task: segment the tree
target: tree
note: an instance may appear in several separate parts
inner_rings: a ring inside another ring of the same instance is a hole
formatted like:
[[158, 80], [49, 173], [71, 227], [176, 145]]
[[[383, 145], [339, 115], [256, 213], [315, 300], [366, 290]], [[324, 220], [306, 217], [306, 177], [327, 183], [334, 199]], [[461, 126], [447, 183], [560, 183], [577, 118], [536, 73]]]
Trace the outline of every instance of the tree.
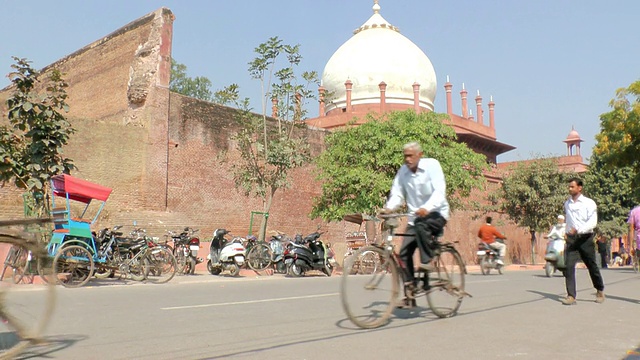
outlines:
[[[233, 137], [237, 144], [241, 160], [232, 166], [236, 188], [242, 190], [246, 196], [258, 197], [263, 200], [263, 216], [258, 239], [264, 240], [269, 212], [271, 208], [274, 196], [278, 190], [290, 186], [288, 177], [289, 171], [308, 163], [310, 159], [309, 147], [304, 134], [302, 121], [306, 115], [305, 102], [314, 96], [309, 85], [318, 83], [317, 72], [304, 72], [298, 77], [295, 71], [302, 59], [299, 53], [299, 45], [292, 46], [283, 44], [277, 37], [272, 37], [266, 42], [259, 45], [254, 51], [258, 56], [249, 63], [249, 72], [252, 78], [260, 81], [262, 110], [260, 115], [251, 112], [248, 98], [240, 99], [239, 88], [235, 83], [214, 93], [214, 102], [222, 104], [233, 104], [239, 108], [238, 119], [239, 130]], [[267, 101], [272, 103], [277, 114], [274, 122], [267, 118]], [[286, 59], [284, 67], [278, 69], [277, 65], [283, 54]]]
[[[531, 243], [533, 250], [537, 239], [536, 234], [542, 231], [546, 231], [555, 221], [557, 214], [563, 214], [563, 205], [568, 196], [568, 179], [576, 174], [559, 170], [557, 159], [540, 157], [527, 162], [521, 162], [509, 169], [503, 178], [502, 186], [488, 196], [492, 206], [487, 209], [506, 213], [509, 218], [521, 227], [527, 228], [531, 235]], [[534, 262], [535, 254], [532, 250], [532, 263]]]
[[169, 86], [171, 91], [187, 96], [207, 101], [212, 101], [212, 93], [210, 89], [212, 84], [208, 78], [200, 76], [193, 78], [187, 76], [187, 67], [184, 65], [179, 63], [172, 59], [171, 62], [171, 78]]
[[632, 184], [634, 174], [632, 166], [609, 168], [600, 155], [593, 154], [590, 160], [590, 164], [589, 169], [584, 176], [584, 192], [596, 202], [598, 209], [598, 233], [605, 235], [607, 239], [611, 239], [626, 234], [628, 227], [626, 223], [627, 218], [630, 211], [637, 203], [638, 196], [637, 195], [638, 191]]
[[615, 98], [610, 101], [609, 105], [613, 110], [600, 116], [600, 132], [596, 136], [597, 143], [593, 150], [594, 154], [600, 156], [602, 162], [610, 169], [617, 167], [631, 167], [634, 173], [633, 186], [636, 190], [640, 185], [640, 162], [637, 161], [637, 155], [640, 151], [640, 79], [626, 88], [622, 88], [617, 90]]
[[467, 197], [473, 189], [481, 189], [485, 182], [482, 172], [488, 168], [485, 157], [472, 151], [465, 144], [456, 142], [456, 134], [453, 128], [445, 123], [448, 115], [429, 112], [417, 114], [413, 109], [376, 117], [370, 114], [366, 123], [334, 132], [326, 138], [327, 149], [315, 160], [319, 171], [318, 179], [322, 181], [322, 194], [315, 199], [311, 217], [320, 217], [327, 221], [340, 220], [346, 215], [354, 213], [363, 213], [372, 215], [384, 205], [394, 177], [403, 162], [402, 146], [411, 141], [419, 141], [424, 151], [424, 156], [438, 159], [442, 166], [447, 184], [447, 193], [452, 209], [459, 208], [462, 203], [461, 198]]
[[7, 117], [11, 126], [0, 126], [0, 180], [3, 185], [11, 181], [19, 188], [27, 190], [31, 197], [36, 215], [43, 215], [48, 207], [46, 197], [49, 181], [52, 176], [63, 173], [68, 173], [75, 168], [72, 160], [63, 156], [63, 146], [67, 144], [70, 137], [75, 131], [61, 111], [68, 112], [66, 89], [67, 85], [59, 71], [54, 69], [50, 72], [42, 94], [35, 93], [41, 73], [31, 68], [29, 60], [13, 57], [17, 64], [10, 66], [15, 70], [8, 75], [15, 89], [6, 102], [8, 111]]

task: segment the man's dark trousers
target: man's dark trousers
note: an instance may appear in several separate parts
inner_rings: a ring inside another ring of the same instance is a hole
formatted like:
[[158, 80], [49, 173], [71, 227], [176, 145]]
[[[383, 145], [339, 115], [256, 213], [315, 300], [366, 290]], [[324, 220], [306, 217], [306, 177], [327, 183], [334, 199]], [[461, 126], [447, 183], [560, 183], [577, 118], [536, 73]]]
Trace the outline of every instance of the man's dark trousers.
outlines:
[[440, 236], [447, 221], [439, 212], [431, 212], [425, 217], [419, 217], [414, 220], [414, 225], [407, 228], [407, 233], [411, 233], [415, 232], [416, 236], [408, 236], [404, 238], [399, 254], [400, 259], [404, 262], [405, 266], [403, 270], [405, 282], [415, 282], [413, 256], [417, 246], [420, 250], [420, 254], [421, 262], [425, 264], [429, 262], [433, 256], [432, 241], [432, 236]]
[[587, 266], [592, 283], [595, 289], [600, 291], [604, 291], [604, 282], [596, 262], [595, 255], [594, 233], [585, 234], [567, 235], [567, 243], [565, 253], [566, 267], [565, 274], [567, 295], [576, 298], [575, 266], [579, 258]]

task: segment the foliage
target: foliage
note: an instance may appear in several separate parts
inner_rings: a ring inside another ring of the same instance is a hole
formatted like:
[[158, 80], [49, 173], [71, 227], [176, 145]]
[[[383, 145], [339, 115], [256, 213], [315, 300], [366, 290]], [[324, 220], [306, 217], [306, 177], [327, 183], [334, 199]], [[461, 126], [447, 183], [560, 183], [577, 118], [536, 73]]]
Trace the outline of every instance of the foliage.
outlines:
[[520, 162], [508, 170], [503, 178], [502, 186], [488, 196], [492, 206], [488, 210], [504, 212], [513, 221], [519, 226], [529, 229], [534, 242], [536, 232], [546, 231], [555, 223], [557, 215], [564, 213], [563, 204], [568, 198], [568, 179], [576, 174], [559, 170], [557, 159], [546, 157], [538, 157], [528, 162]]
[[[260, 197], [263, 201], [263, 212], [267, 214], [270, 210], [275, 193], [279, 190], [290, 186], [288, 175], [290, 170], [300, 167], [309, 162], [310, 158], [309, 147], [303, 132], [295, 130], [303, 126], [302, 121], [306, 115], [305, 102], [314, 96], [309, 85], [318, 83], [317, 72], [304, 72], [298, 77], [295, 71], [302, 59], [299, 53], [299, 45], [292, 46], [284, 44], [277, 37], [273, 37], [255, 48], [256, 58], [249, 63], [249, 72], [252, 78], [260, 81], [261, 90], [262, 114], [258, 115], [251, 112], [248, 98], [240, 99], [238, 84], [233, 84], [214, 93], [213, 101], [222, 104], [232, 104], [239, 108], [238, 124], [241, 128], [233, 137], [240, 153], [241, 161], [232, 165], [236, 187], [242, 190], [246, 196]], [[267, 118], [267, 100], [274, 104], [277, 115], [274, 122]], [[262, 222], [259, 238], [264, 239], [267, 221], [265, 216]], [[282, 54], [286, 59], [283, 67], [277, 68]]]
[[590, 160], [590, 166], [588, 171], [584, 176], [584, 193], [596, 202], [598, 209], [598, 232], [604, 235], [609, 239], [621, 236], [627, 233], [628, 226], [626, 222], [629, 212], [637, 203], [637, 189], [632, 185], [633, 177], [633, 171], [632, 166], [609, 168], [600, 155], [593, 154]]
[[629, 167], [633, 169], [633, 186], [636, 190], [640, 185], [640, 164], [637, 160], [637, 155], [640, 151], [640, 79], [626, 88], [617, 89], [615, 98], [610, 101], [609, 105], [613, 110], [600, 116], [600, 132], [596, 136], [597, 143], [593, 150], [594, 154], [600, 156], [603, 163], [610, 169], [617, 167]]
[[210, 89], [212, 84], [208, 78], [200, 76], [193, 78], [187, 76], [187, 67], [184, 65], [179, 63], [172, 59], [171, 62], [171, 78], [169, 86], [171, 91], [187, 96], [207, 101], [212, 101], [212, 93]]
[[39, 82], [39, 72], [31, 68], [29, 60], [14, 57], [16, 64], [10, 66], [15, 70], [8, 75], [15, 89], [6, 102], [10, 127], [4, 126], [0, 127], [0, 181], [4, 184], [11, 181], [19, 188], [26, 189], [36, 201], [37, 214], [41, 215], [47, 205], [46, 196], [49, 180], [53, 175], [68, 173], [75, 168], [73, 161], [63, 156], [62, 147], [66, 145], [70, 137], [75, 131], [61, 111], [68, 112], [66, 89], [67, 85], [60, 72], [54, 69], [50, 72], [42, 94], [35, 93]]
[[422, 145], [425, 157], [435, 158], [441, 163], [447, 184], [447, 193], [452, 209], [459, 208], [461, 204], [461, 198], [467, 197], [473, 189], [482, 188], [485, 182], [482, 172], [488, 168], [485, 157], [470, 150], [466, 145], [456, 141], [456, 134], [453, 128], [443, 122], [449, 116], [445, 114], [427, 113], [416, 114], [412, 109], [377, 117], [369, 115], [365, 124], [336, 131], [326, 138], [327, 149], [315, 160], [319, 170], [318, 179], [322, 181], [322, 195], [315, 199], [311, 217], [320, 217], [326, 220], [342, 220], [344, 215], [355, 213], [374, 214], [376, 210], [384, 205], [394, 177], [403, 163], [402, 148], [407, 142], [416, 141]]

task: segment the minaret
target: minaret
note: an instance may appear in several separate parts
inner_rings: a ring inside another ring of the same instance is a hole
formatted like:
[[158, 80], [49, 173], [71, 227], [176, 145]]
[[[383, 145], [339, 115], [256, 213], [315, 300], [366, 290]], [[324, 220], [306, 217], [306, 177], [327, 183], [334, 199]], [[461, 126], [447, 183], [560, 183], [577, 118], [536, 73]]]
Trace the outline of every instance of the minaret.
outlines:
[[447, 114], [452, 115], [452, 85], [449, 81], [449, 77], [447, 74], [447, 81], [444, 86], [446, 91], [446, 92]]
[[467, 103], [467, 91], [465, 88], [464, 83], [462, 83], [462, 89], [460, 93], [461, 94], [462, 106], [462, 116], [463, 118], [467, 118], [469, 117], [469, 113]]

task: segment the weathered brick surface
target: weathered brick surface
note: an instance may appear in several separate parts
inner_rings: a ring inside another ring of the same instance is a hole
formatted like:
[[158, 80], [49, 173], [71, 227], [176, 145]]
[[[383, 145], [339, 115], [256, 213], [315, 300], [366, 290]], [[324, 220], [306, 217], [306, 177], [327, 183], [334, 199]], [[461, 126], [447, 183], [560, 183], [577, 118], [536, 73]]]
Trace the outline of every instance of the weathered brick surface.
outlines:
[[[102, 39], [49, 66], [60, 69], [69, 83], [69, 119], [77, 131], [64, 151], [67, 156], [75, 161], [79, 169], [73, 175], [114, 188], [96, 228], [118, 224], [129, 225], [122, 230], [130, 230], [135, 221], [152, 235], [161, 236], [169, 229], [177, 230], [187, 226], [199, 228], [203, 242], [209, 239], [216, 228], [223, 227], [238, 235], [248, 234], [251, 211], [263, 211], [260, 199], [248, 198], [235, 189], [230, 167], [238, 155], [230, 138], [235, 130], [232, 109], [169, 93], [168, 88], [173, 15], [167, 9], [161, 9], [133, 22]], [[313, 197], [320, 195], [320, 185], [314, 178], [312, 164], [291, 172], [293, 187], [277, 192], [270, 213], [268, 230], [278, 229], [292, 235], [298, 232], [306, 234], [315, 230], [320, 221], [308, 219]], [[483, 219], [471, 220], [472, 213], [456, 212], [447, 226], [446, 239], [460, 241], [459, 249], [469, 263], [475, 261], [476, 232]], [[528, 235], [508, 222], [502, 224], [496, 215], [496, 224], [510, 237], [510, 256], [517, 262], [529, 261], [530, 254]], [[0, 218], [22, 217], [21, 193], [9, 186], [0, 189]], [[342, 222], [322, 225], [327, 232], [322, 238], [333, 243], [339, 262], [345, 252], [344, 232], [358, 230], [358, 225]], [[312, 153], [317, 155], [323, 148], [324, 130], [307, 130]], [[209, 244], [203, 243], [200, 256], [206, 256]], [[258, 215], [254, 220], [254, 234], [258, 231], [260, 220]], [[5, 89], [0, 94], [0, 100], [6, 99], [11, 89]], [[4, 108], [2, 122], [7, 123]]]

